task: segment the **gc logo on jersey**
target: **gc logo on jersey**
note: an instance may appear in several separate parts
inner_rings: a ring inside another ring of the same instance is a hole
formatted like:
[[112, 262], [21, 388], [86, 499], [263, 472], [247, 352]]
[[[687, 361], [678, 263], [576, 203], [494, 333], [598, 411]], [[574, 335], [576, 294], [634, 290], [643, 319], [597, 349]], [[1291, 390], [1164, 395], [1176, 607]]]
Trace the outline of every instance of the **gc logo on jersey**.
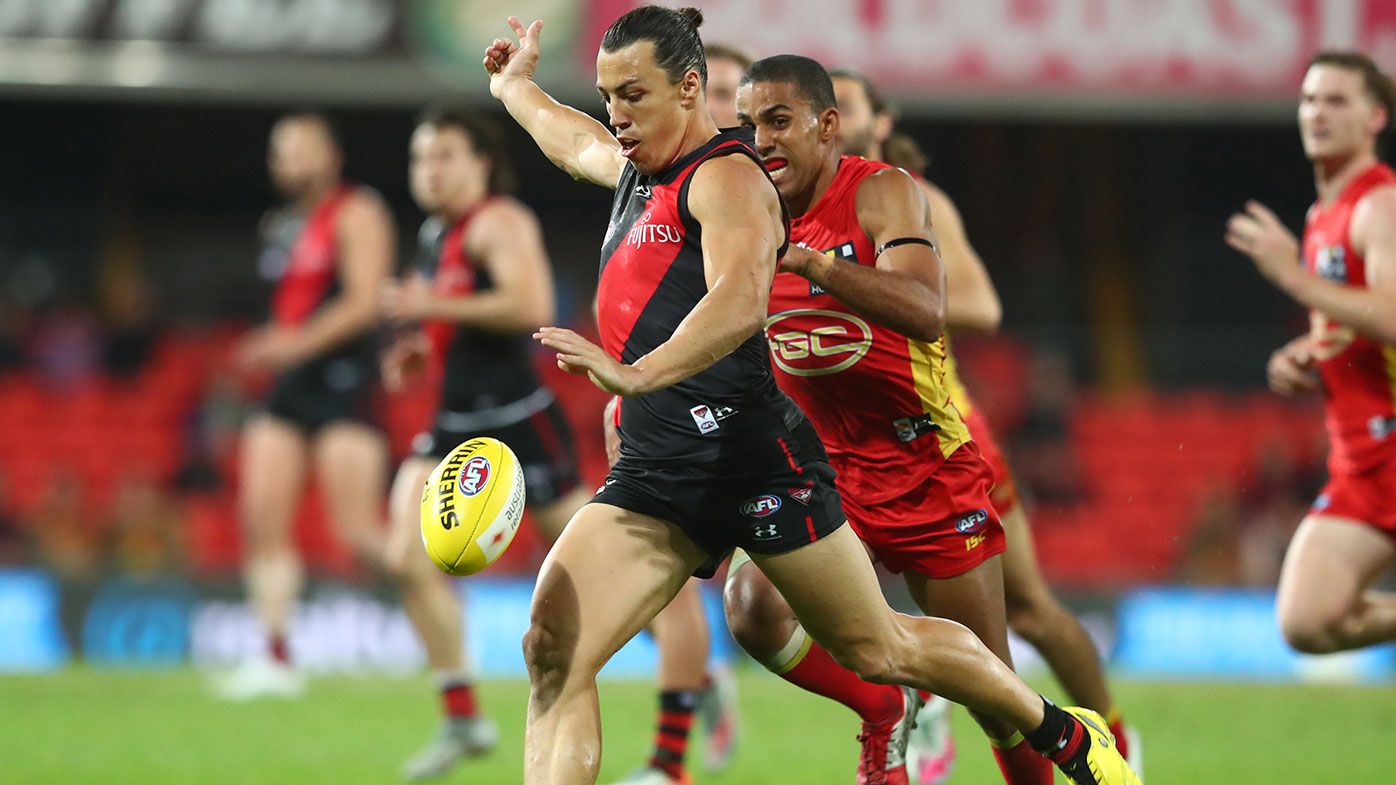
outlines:
[[491, 470], [490, 462], [486, 457], [478, 455], [473, 457], [461, 468], [458, 480], [460, 490], [466, 497], [472, 497], [476, 495], [487, 485]]
[[796, 309], [772, 315], [766, 322], [767, 335], [773, 360], [780, 369], [794, 376], [809, 377], [826, 375], [844, 371], [859, 362], [871, 348], [873, 336], [870, 326], [860, 318], [848, 313], [819, 309]]
[[1345, 256], [1345, 250], [1342, 245], [1320, 246], [1315, 256], [1315, 272], [1322, 278], [1342, 283], [1346, 283], [1348, 279], [1348, 274]]
[[758, 518], [765, 518], [779, 511], [782, 505], [780, 497], [770, 494], [765, 494], [749, 500], [741, 506], [741, 513], [747, 517]]

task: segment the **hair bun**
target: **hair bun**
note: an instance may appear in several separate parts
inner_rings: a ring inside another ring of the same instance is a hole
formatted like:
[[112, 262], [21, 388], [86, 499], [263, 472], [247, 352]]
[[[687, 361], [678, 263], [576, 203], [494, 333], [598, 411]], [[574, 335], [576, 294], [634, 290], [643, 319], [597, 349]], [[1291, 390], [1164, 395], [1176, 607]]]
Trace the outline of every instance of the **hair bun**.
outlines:
[[686, 19], [692, 26], [695, 29], [699, 28], [702, 24], [704, 18], [701, 10], [694, 7], [685, 7], [678, 9], [678, 13]]

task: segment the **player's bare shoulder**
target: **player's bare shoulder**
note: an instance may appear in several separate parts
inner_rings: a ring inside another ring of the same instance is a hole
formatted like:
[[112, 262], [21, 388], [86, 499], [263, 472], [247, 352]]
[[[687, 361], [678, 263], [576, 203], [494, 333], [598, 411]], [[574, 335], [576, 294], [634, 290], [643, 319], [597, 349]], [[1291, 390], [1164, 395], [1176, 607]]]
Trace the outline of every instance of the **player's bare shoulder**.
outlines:
[[758, 163], [746, 155], [731, 154], [711, 158], [701, 163], [693, 173], [688, 195], [688, 211], [701, 223], [703, 219], [718, 216], [739, 216], [752, 211], [765, 211], [779, 223], [781, 214], [780, 201], [776, 189]]
[[539, 221], [535, 212], [527, 205], [512, 196], [499, 195], [492, 198], [480, 208], [479, 212], [471, 223], [468, 235], [464, 240], [468, 247], [488, 244], [499, 238], [516, 238], [538, 234], [541, 230]]
[[918, 180], [901, 168], [889, 167], [868, 175], [858, 185], [855, 197], [855, 204], [860, 224], [867, 230], [886, 225], [889, 220], [900, 223], [903, 218], [913, 220], [917, 217], [929, 228], [931, 213], [926, 194]]

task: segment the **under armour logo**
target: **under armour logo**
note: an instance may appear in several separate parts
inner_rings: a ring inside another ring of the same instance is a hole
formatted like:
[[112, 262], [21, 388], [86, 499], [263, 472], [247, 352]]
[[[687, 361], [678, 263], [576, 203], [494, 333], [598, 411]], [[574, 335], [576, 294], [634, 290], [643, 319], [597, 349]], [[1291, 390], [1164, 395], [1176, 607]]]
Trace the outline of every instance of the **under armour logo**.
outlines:
[[638, 185], [635, 189], [635, 195], [641, 198], [646, 199], [650, 198], [652, 194], [651, 187], [647, 185]]

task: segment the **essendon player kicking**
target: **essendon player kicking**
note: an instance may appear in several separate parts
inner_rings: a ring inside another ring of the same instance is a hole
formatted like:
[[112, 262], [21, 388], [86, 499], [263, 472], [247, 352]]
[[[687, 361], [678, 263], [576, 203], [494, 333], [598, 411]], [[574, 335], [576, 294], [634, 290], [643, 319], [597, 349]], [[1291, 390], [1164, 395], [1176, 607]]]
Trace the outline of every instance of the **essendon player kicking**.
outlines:
[[313, 468], [331, 521], [357, 557], [376, 568], [382, 560], [381, 518], [387, 463], [386, 442], [371, 413], [377, 369], [375, 340], [378, 291], [390, 273], [394, 252], [394, 230], [390, 214], [374, 191], [341, 180], [342, 152], [328, 121], [316, 113], [287, 115], [276, 123], [270, 138], [269, 166], [274, 184], [289, 204], [265, 217], [260, 228], [266, 245], [258, 264], [260, 274], [275, 282], [270, 322], [243, 340], [236, 356], [243, 368], [274, 375], [272, 390], [244, 427], [240, 460], [239, 509], [244, 535], [244, 581], [269, 640], [268, 656], [250, 660], [231, 674], [221, 688], [226, 698], [243, 699], [264, 695], [295, 696], [303, 687], [302, 675], [292, 667], [287, 644], [288, 624], [303, 582], [301, 561], [291, 537], [291, 526], [309, 473]]
[[405, 376], [434, 360], [439, 366], [442, 387], [438, 414], [429, 430], [416, 437], [415, 455], [402, 462], [390, 498], [391, 533], [387, 556], [389, 567], [402, 577], [404, 605], [422, 639], [440, 687], [446, 720], [439, 734], [404, 766], [404, 775], [413, 781], [442, 775], [463, 758], [484, 753], [495, 745], [496, 727], [480, 714], [463, 655], [462, 608], [447, 578], [429, 562], [419, 543], [419, 491], [432, 469], [453, 447], [474, 436], [493, 436], [508, 444], [521, 460], [531, 514], [542, 535], [551, 542], [589, 495], [580, 487], [570, 430], [551, 392], [539, 382], [529, 358], [530, 332], [554, 320], [553, 282], [537, 221], [529, 209], [508, 196], [513, 186], [513, 170], [492, 128], [460, 112], [427, 112], [413, 133], [410, 149], [410, 179], [413, 198], [430, 216], [421, 228], [417, 267], [402, 283], [386, 286], [381, 304], [387, 320], [422, 327], [404, 335], [383, 355], [384, 380], [391, 389], [402, 385]]
[[[905, 577], [912, 596], [924, 612], [963, 623], [1009, 666], [1001, 559], [1005, 536], [989, 497], [992, 477], [944, 383], [944, 274], [931, 236], [929, 207], [919, 186], [905, 171], [838, 152], [839, 115], [830, 78], [820, 64], [804, 56], [784, 55], [758, 60], [747, 72], [738, 93], [738, 116], [755, 130], [755, 147], [794, 216], [791, 239], [798, 244], [782, 261], [770, 300], [766, 331], [780, 384], [806, 411], [828, 447], [849, 522], [876, 559]], [[728, 618], [737, 640], [768, 667], [791, 682], [851, 705], [864, 718], [859, 783], [908, 782], [902, 751], [921, 696], [872, 689], [813, 642], [757, 564], [742, 563], [729, 571]], [[1009, 784], [1051, 785], [1053, 773], [1045, 752], [1078, 782], [1136, 782], [1104, 730], [1081, 748], [1061, 751], [1050, 738], [970, 706], [995, 745], [995, 755]], [[1070, 709], [1085, 722], [1103, 729], [1104, 721], [1092, 711]]]
[[[692, 572], [705, 573], [734, 546], [743, 547], [788, 599], [812, 636], [861, 677], [931, 690], [991, 715], [1068, 757], [1077, 783], [1133, 783], [1104, 731], [1044, 701], [962, 625], [940, 619], [904, 617], [888, 609], [862, 546], [843, 521], [826, 456], [808, 421], [775, 385], [762, 332], [771, 279], [787, 244], [780, 199], [750, 148], [732, 132], [719, 134], [704, 101], [705, 65], [697, 10], [642, 6], [621, 17], [605, 32], [597, 59], [597, 82], [614, 134], [585, 114], [556, 103], [533, 82], [541, 25], [508, 20], [519, 40], [497, 39], [485, 52], [491, 90], [552, 160], [572, 175], [616, 190], [599, 283], [599, 323], [604, 349], [564, 329], [548, 328], [538, 334], [565, 370], [586, 374], [599, 386], [623, 397], [620, 415], [621, 456], [598, 495], [572, 519], [545, 562], [535, 592], [525, 651], [531, 689], [525, 745], [525, 783], [593, 783], [602, 753], [595, 676], [607, 660], [673, 598]], [[939, 333], [938, 312], [926, 328]]]
[[[1032, 644], [1043, 655], [1072, 701], [1105, 716], [1120, 749], [1136, 772], [1140, 772], [1139, 745], [1114, 704], [1096, 648], [1078, 620], [1056, 598], [1043, 577], [1035, 556], [1029, 522], [1008, 466], [986, 417], [971, 399], [960, 378], [947, 335], [943, 377], [951, 397], [992, 472], [993, 486], [990, 498], [1002, 522], [1007, 544], [1003, 564], [1007, 618], [1010, 629]], [[958, 209], [947, 194], [920, 175], [928, 163], [914, 140], [894, 133], [895, 111], [861, 73], [837, 69], [830, 73], [840, 115], [839, 142], [844, 153], [886, 162], [908, 171], [921, 187], [930, 206], [946, 276], [947, 301], [946, 322], [952, 332], [992, 332], [998, 328], [1002, 313], [998, 295], [984, 264], [967, 237]], [[929, 785], [948, 775], [947, 757], [954, 754], [949, 741], [948, 717], [942, 712], [927, 716], [934, 707], [928, 705], [918, 717], [910, 742], [908, 765], [912, 780]]]
[[1388, 78], [1363, 54], [1330, 52], [1314, 57], [1303, 81], [1298, 121], [1304, 150], [1313, 165], [1317, 199], [1308, 212], [1302, 247], [1269, 209], [1253, 201], [1227, 224], [1226, 243], [1250, 257], [1259, 271], [1277, 287], [1310, 310], [1311, 331], [1273, 353], [1267, 371], [1272, 390], [1291, 397], [1323, 390], [1330, 447], [1330, 480], [1299, 527], [1286, 555], [1278, 590], [1279, 623], [1288, 642], [1299, 651], [1321, 653], [1353, 649], [1396, 639], [1396, 595], [1371, 590], [1375, 579], [1396, 560], [1396, 173], [1377, 160], [1377, 139], [1392, 121], [1396, 95]]

